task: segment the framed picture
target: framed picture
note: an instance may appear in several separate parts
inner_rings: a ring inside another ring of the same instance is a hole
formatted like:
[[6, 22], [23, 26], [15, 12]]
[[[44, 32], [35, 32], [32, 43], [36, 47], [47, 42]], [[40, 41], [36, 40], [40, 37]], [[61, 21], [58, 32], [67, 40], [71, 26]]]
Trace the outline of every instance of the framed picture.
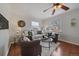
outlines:
[[8, 29], [9, 27], [8, 21], [1, 13], [0, 16], [0, 30], [4, 29]]

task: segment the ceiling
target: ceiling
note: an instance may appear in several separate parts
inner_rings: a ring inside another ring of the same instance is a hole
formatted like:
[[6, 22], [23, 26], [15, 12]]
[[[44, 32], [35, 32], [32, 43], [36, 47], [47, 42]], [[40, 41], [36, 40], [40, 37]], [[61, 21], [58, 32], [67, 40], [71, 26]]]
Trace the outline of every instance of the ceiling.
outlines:
[[66, 11], [62, 10], [64, 9], [59, 9], [55, 11], [57, 12], [53, 15], [50, 13], [52, 13], [52, 9], [49, 9], [47, 12], [43, 13], [43, 10], [47, 9], [48, 7], [52, 6], [52, 3], [22, 3], [20, 4], [11, 4], [11, 8], [12, 7], [14, 11], [17, 11], [17, 14], [21, 14], [26, 17], [27, 13], [28, 14], [32, 17], [36, 18], [37, 19], [45, 19], [51, 17], [53, 17], [60, 14], [65, 13], [72, 10], [77, 9], [79, 8], [79, 3], [66, 3], [64, 4], [70, 8], [70, 10]]

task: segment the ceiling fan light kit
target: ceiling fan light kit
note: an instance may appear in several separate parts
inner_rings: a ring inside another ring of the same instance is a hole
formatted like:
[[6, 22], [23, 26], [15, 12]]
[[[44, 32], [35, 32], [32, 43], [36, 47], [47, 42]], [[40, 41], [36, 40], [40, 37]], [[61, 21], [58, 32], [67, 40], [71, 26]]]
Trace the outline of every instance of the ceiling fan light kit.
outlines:
[[53, 6], [49, 8], [44, 10], [43, 12], [45, 12], [50, 9], [52, 8], [53, 9], [52, 14], [53, 16], [55, 12], [55, 11], [60, 8], [66, 11], [69, 10], [69, 7], [66, 6], [62, 3], [53, 3]]

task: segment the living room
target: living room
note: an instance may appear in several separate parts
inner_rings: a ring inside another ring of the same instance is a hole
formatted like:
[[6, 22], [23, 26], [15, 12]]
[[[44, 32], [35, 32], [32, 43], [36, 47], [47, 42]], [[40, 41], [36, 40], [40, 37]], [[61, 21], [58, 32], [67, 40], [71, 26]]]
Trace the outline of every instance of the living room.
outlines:
[[[5, 18], [8, 20], [8, 25], [7, 25], [8, 27], [7, 28], [4, 28], [0, 30], [0, 36], [2, 37], [0, 38], [0, 55], [2, 55], [5, 56], [9, 54], [9, 57], [11, 55], [12, 56], [13, 55], [13, 56], [17, 56], [20, 55], [21, 56], [21, 53], [19, 52], [16, 53], [16, 51], [18, 51], [19, 46], [18, 48], [17, 47], [14, 47], [14, 43], [16, 43], [20, 41], [19, 38], [20, 36], [24, 35], [24, 36], [28, 36], [28, 31], [32, 31], [33, 37], [32, 38], [34, 40], [36, 39], [36, 40], [41, 40], [42, 38], [44, 39], [43, 36], [48, 39], [47, 40], [49, 39], [48, 36], [46, 34], [52, 32], [52, 34], [56, 33], [59, 34], [57, 41], [58, 40], [57, 43], [55, 43], [54, 42], [52, 44], [53, 47], [52, 48], [48, 45], [51, 44], [50, 41], [47, 41], [47, 43], [46, 43], [46, 41], [44, 42], [45, 44], [43, 44], [41, 45], [42, 47], [41, 47], [42, 52], [41, 53], [43, 53], [41, 56], [54, 56], [54, 54], [53, 53], [55, 53], [55, 52], [53, 52], [53, 49], [55, 51], [56, 48], [58, 48], [59, 45], [61, 45], [61, 42], [64, 42], [64, 45], [66, 43], [67, 44], [67, 43], [70, 44], [72, 46], [72, 48], [75, 48], [73, 47], [74, 45], [77, 45], [75, 47], [78, 46], [76, 50], [77, 52], [75, 52], [73, 50], [75, 50], [75, 49], [74, 49], [70, 52], [67, 53], [67, 54], [64, 54], [64, 55], [79, 55], [79, 52], [78, 52], [79, 51], [79, 37], [78, 34], [79, 34], [78, 28], [79, 28], [79, 25], [78, 22], [79, 22], [78, 19], [79, 17], [78, 16], [79, 15], [79, 7], [78, 7], [79, 6], [79, 3], [64, 3], [65, 6], [69, 7], [69, 10], [66, 11], [60, 8], [57, 9], [53, 15], [52, 15], [52, 12], [53, 10], [51, 8], [47, 10], [46, 12], [42, 12], [53, 5], [52, 3], [14, 3], [12, 4], [12, 3], [3, 3], [2, 4], [0, 3], [0, 15], [1, 15], [1, 17], [3, 16]], [[16, 51], [12, 50], [12, 52], [9, 54], [11, 47], [13, 47], [13, 49], [16, 49]], [[69, 46], [65, 45], [65, 48], [67, 48]], [[38, 33], [39, 35], [37, 35], [37, 33], [38, 31], [41, 31]], [[54, 40], [53, 38], [50, 38], [50, 40]], [[45, 46], [49, 46], [48, 48], [45, 48]], [[22, 22], [22, 24], [19, 24], [19, 22]], [[45, 51], [43, 50], [43, 47], [45, 49]], [[26, 38], [24, 40], [27, 41]], [[58, 55], [61, 55], [58, 53], [56, 55], [58, 54]], [[70, 49], [67, 50], [70, 51]], [[47, 45], [45, 45], [45, 44], [47, 44]], [[44, 47], [42, 45], [44, 45]], [[70, 46], [69, 48], [71, 48]], [[70, 53], [70, 54], [68, 54], [68, 53]], [[3, 19], [3, 18], [0, 18]], [[3, 24], [3, 23], [0, 23]], [[0, 28], [2, 28], [0, 27]], [[40, 34], [39, 33], [40, 33]], [[52, 42], [52, 41], [51, 41]], [[16, 45], [16, 44], [15, 44]], [[49, 48], [50, 48], [50, 49]], [[52, 51], [51, 50], [52, 50]], [[50, 52], [51, 51], [51, 52]], [[26, 55], [27, 56], [27, 55]]]

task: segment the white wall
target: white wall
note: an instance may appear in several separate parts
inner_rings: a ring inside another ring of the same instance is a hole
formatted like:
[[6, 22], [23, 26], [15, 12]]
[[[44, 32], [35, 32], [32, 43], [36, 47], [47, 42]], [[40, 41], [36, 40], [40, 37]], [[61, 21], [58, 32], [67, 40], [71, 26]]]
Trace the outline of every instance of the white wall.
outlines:
[[[79, 44], [79, 9], [71, 11], [65, 13], [51, 18], [45, 19], [44, 19], [42, 24], [45, 25], [53, 25], [55, 21], [55, 19], [60, 29], [62, 30], [63, 34], [63, 40], [69, 42], [76, 44]], [[77, 22], [76, 26], [72, 27], [71, 24], [71, 19], [74, 18], [76, 19], [76, 24]], [[45, 22], [45, 23], [44, 24], [44, 22]]]
[[0, 30], [0, 55], [7, 55], [8, 51], [8, 47], [9, 37], [9, 32], [6, 28], [5, 30]]
[[[76, 44], [79, 44], [79, 9], [72, 11], [61, 16], [63, 20], [62, 19], [63, 23], [63, 34], [66, 41], [72, 42]], [[72, 27], [71, 24], [71, 19], [72, 19], [75, 18], [76, 20], [76, 26]], [[65, 21], [64, 22], [64, 20], [65, 20]]]
[[[0, 55], [7, 55], [8, 53], [9, 45], [8, 47], [9, 39], [9, 29], [4, 29], [2, 30], [1, 28], [0, 33]], [[6, 5], [0, 4], [0, 12], [7, 20], [9, 17], [9, 11], [8, 13], [9, 9], [8, 11], [9, 6], [8, 6], [5, 4]]]

